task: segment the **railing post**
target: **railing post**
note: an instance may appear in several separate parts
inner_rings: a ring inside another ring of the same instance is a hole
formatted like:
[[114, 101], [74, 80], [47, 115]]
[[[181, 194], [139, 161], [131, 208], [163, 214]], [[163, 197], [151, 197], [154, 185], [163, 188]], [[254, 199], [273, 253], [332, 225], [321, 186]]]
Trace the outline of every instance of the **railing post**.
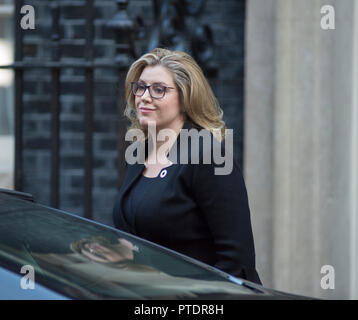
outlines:
[[93, 142], [94, 120], [94, 103], [93, 99], [94, 89], [94, 85], [93, 80], [94, 74], [92, 65], [94, 52], [93, 47], [93, 12], [94, 0], [87, 0], [86, 5], [86, 61], [91, 64], [85, 71], [86, 83], [84, 119], [85, 127], [85, 170], [84, 181], [85, 179], [84, 188], [84, 216], [89, 219], [93, 218], [92, 210], [93, 188]]
[[[15, 95], [14, 99], [15, 103], [15, 155], [14, 178], [14, 189], [18, 191], [23, 191], [23, 129], [23, 69], [19, 68], [20, 69], [15, 69]], [[23, 0], [16, 0], [15, 3], [15, 23], [14, 27], [15, 33], [15, 63], [22, 61], [23, 55], [23, 31], [20, 24], [21, 15], [17, 13], [19, 13], [23, 4]]]
[[[60, 111], [61, 107], [60, 102], [60, 68], [57, 67], [52, 69], [52, 74], [51, 76], [53, 85], [51, 94], [52, 98], [51, 105], [52, 108], [51, 113], [51, 206], [59, 209], [59, 182], [60, 150], [60, 140], [59, 136], [60, 126]], [[59, 6], [57, 0], [51, 4], [52, 22], [52, 34], [51, 38], [53, 43], [52, 52], [52, 61], [58, 62], [60, 58], [59, 39], [60, 37], [59, 32]]]
[[118, 67], [119, 77], [118, 104], [117, 102], [118, 110], [118, 187], [119, 189], [124, 178], [125, 170], [125, 159], [124, 157], [126, 144], [125, 143], [125, 135], [128, 122], [124, 116], [125, 100], [125, 93], [124, 91], [125, 79], [128, 68], [135, 57], [134, 44], [134, 37], [135, 25], [131, 18], [129, 17], [127, 12], [128, 0], [117, 0], [116, 3], [118, 7], [118, 13], [111, 19], [107, 25], [107, 27], [115, 32], [116, 52], [115, 61]]

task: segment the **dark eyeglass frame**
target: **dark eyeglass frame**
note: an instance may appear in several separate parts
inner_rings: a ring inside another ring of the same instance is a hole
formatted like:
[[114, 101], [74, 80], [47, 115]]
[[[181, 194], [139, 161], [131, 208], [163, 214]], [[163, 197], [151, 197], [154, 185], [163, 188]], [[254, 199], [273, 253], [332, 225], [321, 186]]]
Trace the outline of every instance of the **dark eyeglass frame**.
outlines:
[[[161, 99], [165, 96], [167, 89], [175, 89], [175, 88], [167, 86], [165, 86], [161, 84], [157, 84], [157, 83], [150, 85], [140, 84], [137, 82], [131, 82], [131, 90], [134, 95], [140, 97], [144, 95], [147, 89], [150, 95], [153, 99]], [[152, 95], [151, 88], [153, 86], [158, 86], [164, 88], [163, 95], [160, 97], [155, 97]], [[136, 86], [140, 86], [145, 87], [145, 88], [142, 94], [136, 94], [134, 88]]]

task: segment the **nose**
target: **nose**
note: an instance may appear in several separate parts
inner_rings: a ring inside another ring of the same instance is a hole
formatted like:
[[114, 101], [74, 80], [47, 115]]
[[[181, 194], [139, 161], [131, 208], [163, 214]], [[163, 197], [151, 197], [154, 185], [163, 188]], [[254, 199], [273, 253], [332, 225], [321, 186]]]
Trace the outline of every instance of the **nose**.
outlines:
[[149, 88], [146, 88], [145, 92], [144, 93], [141, 97], [142, 100], [147, 100], [151, 101], [152, 99], [152, 98], [149, 92]]

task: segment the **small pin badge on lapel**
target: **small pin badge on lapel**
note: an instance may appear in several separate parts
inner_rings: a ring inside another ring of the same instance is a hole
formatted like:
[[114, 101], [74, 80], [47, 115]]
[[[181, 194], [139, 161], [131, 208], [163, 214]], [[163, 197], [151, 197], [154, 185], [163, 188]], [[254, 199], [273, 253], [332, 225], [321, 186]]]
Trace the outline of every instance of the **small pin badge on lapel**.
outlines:
[[166, 175], [167, 174], [167, 170], [165, 169], [161, 171], [160, 176], [162, 178], [164, 178]]

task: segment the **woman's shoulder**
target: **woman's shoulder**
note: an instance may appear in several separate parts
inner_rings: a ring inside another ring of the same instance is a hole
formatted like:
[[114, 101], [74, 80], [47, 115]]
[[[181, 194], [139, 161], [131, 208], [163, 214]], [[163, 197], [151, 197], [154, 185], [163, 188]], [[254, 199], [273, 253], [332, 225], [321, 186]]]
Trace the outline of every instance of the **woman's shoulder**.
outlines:
[[201, 158], [205, 155], [209, 155], [213, 156], [213, 152], [216, 150], [225, 151], [228, 147], [230, 145], [230, 141], [219, 140], [211, 131], [196, 124], [192, 125], [184, 126], [180, 133], [179, 138], [179, 143], [180, 151], [191, 156], [198, 154]]
[[216, 174], [223, 175], [229, 175], [237, 164], [234, 156], [232, 139], [221, 141], [217, 140], [211, 132], [205, 128], [200, 131], [188, 130], [185, 132], [181, 132], [179, 143], [177, 145], [177, 157], [173, 157], [170, 159], [177, 159], [177, 163], [188, 166], [195, 170], [200, 170], [201, 166], [209, 167], [206, 169], [210, 170], [209, 166], [214, 170]]

